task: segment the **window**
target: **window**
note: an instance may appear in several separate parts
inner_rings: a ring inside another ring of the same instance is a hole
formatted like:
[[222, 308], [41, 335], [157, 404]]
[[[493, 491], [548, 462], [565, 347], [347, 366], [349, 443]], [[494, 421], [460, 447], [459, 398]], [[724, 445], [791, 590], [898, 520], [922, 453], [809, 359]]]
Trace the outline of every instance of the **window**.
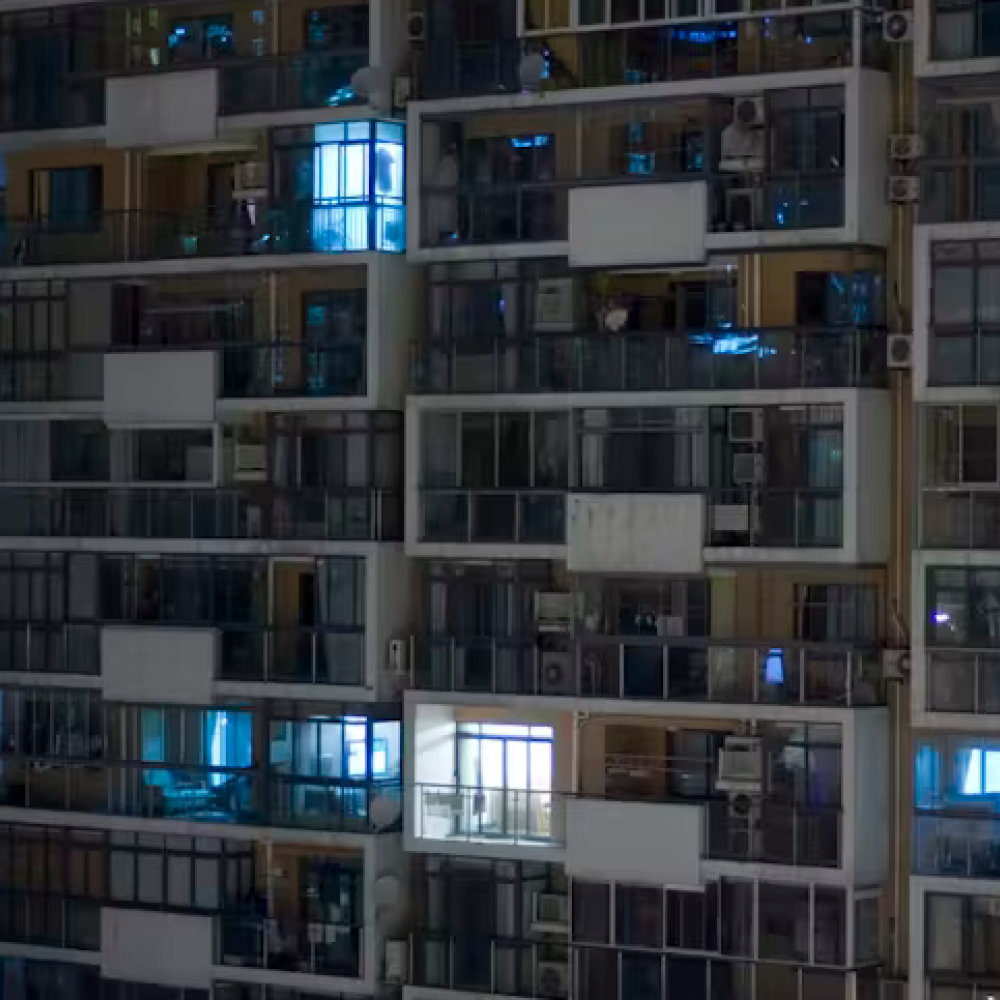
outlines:
[[663, 922], [664, 910], [662, 890], [657, 888], [618, 885], [616, 889], [616, 941], [618, 945], [654, 948], [659, 949], [663, 947]]
[[927, 582], [928, 644], [944, 646], [1000, 646], [1000, 570], [953, 567], [933, 567], [928, 569]]
[[876, 641], [879, 635], [879, 594], [877, 585], [845, 584], [797, 584], [795, 588], [795, 638], [811, 642]]
[[596, 944], [610, 944], [610, 886], [602, 883], [594, 883], [574, 880], [572, 888], [573, 916], [572, 935], [573, 941]]
[[177, 63], [215, 59], [232, 54], [234, 50], [233, 18], [229, 15], [216, 15], [198, 18], [189, 18], [173, 21], [167, 42], [168, 56], [171, 62]]
[[367, 49], [369, 44], [369, 30], [370, 10], [368, 4], [357, 4], [319, 8], [307, 11], [305, 18], [305, 36], [307, 49], [321, 51]]
[[1000, 482], [1000, 469], [998, 465], [998, 451], [997, 410], [996, 406], [968, 405], [951, 406], [930, 406], [923, 410], [924, 451], [923, 464], [923, 482], [929, 486], [994, 485]]
[[994, 977], [1000, 974], [1000, 956], [996, 944], [1000, 930], [1000, 908], [997, 904], [997, 898], [982, 895], [962, 896], [931, 893], [926, 897], [926, 949], [928, 970], [933, 973], [955, 973], [968, 976]]
[[787, 961], [808, 961], [810, 952], [809, 931], [809, 888], [764, 882], [759, 887], [760, 899], [759, 958]]
[[367, 294], [365, 288], [341, 291], [311, 292], [303, 294], [302, 313], [304, 321], [303, 339], [306, 349], [307, 387], [309, 394], [359, 394], [365, 391], [366, 352]]
[[102, 168], [98, 166], [88, 166], [45, 170], [32, 170], [30, 177], [30, 214], [55, 226], [90, 229], [98, 226], [103, 203], [103, 177]]

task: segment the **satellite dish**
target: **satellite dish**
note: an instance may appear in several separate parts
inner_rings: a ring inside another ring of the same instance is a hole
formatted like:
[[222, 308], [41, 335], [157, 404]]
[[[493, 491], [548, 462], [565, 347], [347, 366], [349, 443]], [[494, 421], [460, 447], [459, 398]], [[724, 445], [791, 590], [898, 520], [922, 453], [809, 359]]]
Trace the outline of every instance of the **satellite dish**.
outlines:
[[522, 89], [532, 92], [538, 91], [545, 77], [546, 69], [546, 62], [544, 56], [537, 51], [523, 55], [519, 65], [519, 79]]
[[628, 311], [625, 307], [616, 304], [612, 304], [603, 308], [599, 314], [599, 322], [602, 329], [606, 332], [613, 333], [617, 333], [624, 329], [628, 320]]
[[366, 66], [356, 71], [352, 76], [350, 84], [355, 96], [368, 104], [379, 106], [383, 103], [387, 94], [387, 83], [385, 76], [379, 68], [372, 66]]

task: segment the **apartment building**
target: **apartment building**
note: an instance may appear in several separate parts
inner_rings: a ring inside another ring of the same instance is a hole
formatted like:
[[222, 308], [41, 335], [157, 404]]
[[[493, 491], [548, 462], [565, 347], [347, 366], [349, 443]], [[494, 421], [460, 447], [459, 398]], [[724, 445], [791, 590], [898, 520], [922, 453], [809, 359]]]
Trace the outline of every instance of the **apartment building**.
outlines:
[[385, 941], [405, 938], [406, 861], [402, 849], [402, 747], [400, 686], [387, 667], [389, 639], [406, 634], [409, 578], [402, 542], [403, 407], [414, 294], [405, 256], [405, 122], [381, 99], [381, 79], [406, 61], [405, 17], [395, 0], [168, 3], [4, 3], [0, 12], [0, 154], [4, 217], [0, 227], [0, 830], [0, 992], [5, 998], [299, 1000], [314, 996], [375, 997], [383, 990]]
[[803, 5], [716, 0], [61, 0], [6, 0], [0, 21], [0, 997], [119, 1000], [902, 1000], [991, 1000], [1000, 983], [993, 956], [993, 809], [1000, 793], [1000, 744], [990, 737], [994, 644], [998, 400], [990, 373], [992, 230], [993, 85], [1000, 49], [988, 0], [893, 10], [846, 0]]

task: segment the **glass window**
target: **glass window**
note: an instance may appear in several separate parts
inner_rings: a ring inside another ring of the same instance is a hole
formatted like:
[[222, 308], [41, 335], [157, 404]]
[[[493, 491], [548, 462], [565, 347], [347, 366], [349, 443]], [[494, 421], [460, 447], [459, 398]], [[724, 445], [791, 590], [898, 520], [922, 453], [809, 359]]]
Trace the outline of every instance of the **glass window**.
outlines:
[[572, 937], [576, 941], [595, 944], [610, 944], [610, 899], [611, 887], [606, 884], [574, 880], [572, 887], [573, 917]]
[[659, 948], [663, 948], [663, 925], [664, 905], [662, 889], [619, 885], [616, 889], [616, 938], [619, 945]]
[[759, 930], [759, 954], [760, 958], [787, 961], [808, 961], [810, 948], [810, 924], [809, 887], [803, 887], [761, 882], [759, 888], [760, 897]]

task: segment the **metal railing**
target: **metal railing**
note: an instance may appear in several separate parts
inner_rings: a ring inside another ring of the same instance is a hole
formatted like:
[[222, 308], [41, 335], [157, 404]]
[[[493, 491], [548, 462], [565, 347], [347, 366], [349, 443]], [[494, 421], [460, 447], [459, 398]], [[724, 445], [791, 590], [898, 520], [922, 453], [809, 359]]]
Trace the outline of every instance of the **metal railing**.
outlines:
[[420, 192], [422, 244], [427, 247], [439, 247], [522, 242], [565, 241], [568, 237], [568, 192], [575, 188], [630, 183], [704, 182], [708, 185], [709, 232], [736, 232], [835, 227], [843, 225], [845, 174], [840, 170], [805, 173], [767, 173], [747, 189], [743, 175], [723, 175], [702, 171], [657, 175], [624, 173], [599, 179], [570, 178], [516, 183], [461, 184], [447, 187], [425, 184]]
[[[172, 213], [150, 209], [104, 212], [72, 221], [49, 219], [7, 219], [0, 228], [0, 264], [5, 267], [204, 258], [253, 255], [268, 256], [295, 253], [331, 253], [362, 252], [379, 249], [403, 251], [404, 206], [358, 199], [347, 202], [322, 201], [260, 206], [255, 221], [220, 218], [206, 212]], [[387, 230], [398, 231], [399, 243], [384, 239]]]
[[[652, 800], [701, 807], [706, 811], [701, 855], [709, 859], [815, 867], [837, 867], [841, 863], [842, 811], [839, 806], [798, 805], [760, 798], [750, 799], [747, 808], [736, 808], [728, 798], [685, 797], [664, 794]], [[496, 843], [536, 847], [563, 847], [566, 842], [566, 802], [573, 798], [594, 798], [558, 792], [419, 783], [413, 787], [414, 834], [417, 839], [473, 843]], [[650, 798], [631, 799], [608, 796], [609, 801], [649, 803]]]
[[324, 540], [399, 540], [402, 532], [402, 499], [398, 491], [370, 489], [326, 491], [286, 490], [268, 487], [235, 489], [189, 488], [5, 488], [0, 488], [0, 536], [15, 537]]
[[823, 705], [845, 707], [881, 704], [884, 700], [880, 653], [877, 649], [845, 648], [830, 644], [768, 644], [654, 636], [579, 636], [565, 637], [562, 650], [544, 649], [538, 636], [500, 638], [478, 637], [467, 638], [423, 636], [414, 642], [410, 682], [416, 689], [493, 694], [745, 704]]
[[0, 622], [0, 671], [9, 672], [73, 674], [96, 676], [100, 674], [100, 624], [84, 622], [18, 622], [9, 620]]
[[238, 913], [221, 915], [216, 918], [216, 959], [219, 965], [352, 978], [362, 977], [365, 931], [362, 926], [312, 922], [284, 916], [262, 917]]
[[543, 333], [513, 337], [431, 339], [411, 345], [411, 387], [419, 393], [587, 392], [618, 391], [782, 389], [800, 387], [876, 386], [885, 383], [885, 332], [874, 328], [833, 327], [822, 329], [797, 328], [658, 331]]
[[723, 547], [823, 548], [838, 547], [843, 544], [843, 488], [802, 487], [785, 489], [772, 487], [743, 487], [709, 491], [708, 536], [706, 545]]
[[221, 625], [219, 629], [219, 657], [216, 674], [219, 680], [244, 682], [326, 684], [352, 686], [365, 684], [366, 670], [365, 633], [363, 628], [351, 629], [290, 626], [272, 626], [268, 627]]
[[565, 794], [556, 792], [419, 783], [414, 786], [415, 837], [425, 839], [470, 842], [492, 842], [540, 846], [565, 844]]
[[476, 94], [521, 92], [518, 68], [524, 53], [542, 53], [546, 68], [542, 88], [548, 90], [599, 87], [825, 69], [853, 65], [852, 41], [856, 30], [861, 29], [863, 66], [885, 68], [885, 51], [879, 22], [872, 12], [863, 11], [789, 15], [777, 10], [766, 15], [736, 20], [720, 19], [684, 24], [553, 34], [547, 38], [505, 38], [483, 42], [450, 42], [447, 46], [435, 45], [431, 38], [423, 49], [420, 78], [422, 99], [435, 99]]
[[925, 651], [926, 671], [926, 709], [930, 711], [982, 714], [1000, 714], [1000, 649], [951, 649], [937, 647]]
[[921, 492], [919, 527], [920, 546], [925, 548], [1000, 549], [1000, 490], [953, 487], [924, 487]]
[[363, 833], [398, 831], [402, 823], [402, 789], [400, 779], [357, 781], [320, 779], [296, 775], [276, 774], [272, 771], [268, 778], [270, 797], [268, 812], [269, 821], [277, 825], [301, 828], [330, 829]]
[[1000, 879], [1000, 823], [996, 817], [987, 813], [979, 815], [950, 814], [946, 811], [919, 811], [914, 816], [914, 838], [913, 861], [915, 873], [935, 876]]

